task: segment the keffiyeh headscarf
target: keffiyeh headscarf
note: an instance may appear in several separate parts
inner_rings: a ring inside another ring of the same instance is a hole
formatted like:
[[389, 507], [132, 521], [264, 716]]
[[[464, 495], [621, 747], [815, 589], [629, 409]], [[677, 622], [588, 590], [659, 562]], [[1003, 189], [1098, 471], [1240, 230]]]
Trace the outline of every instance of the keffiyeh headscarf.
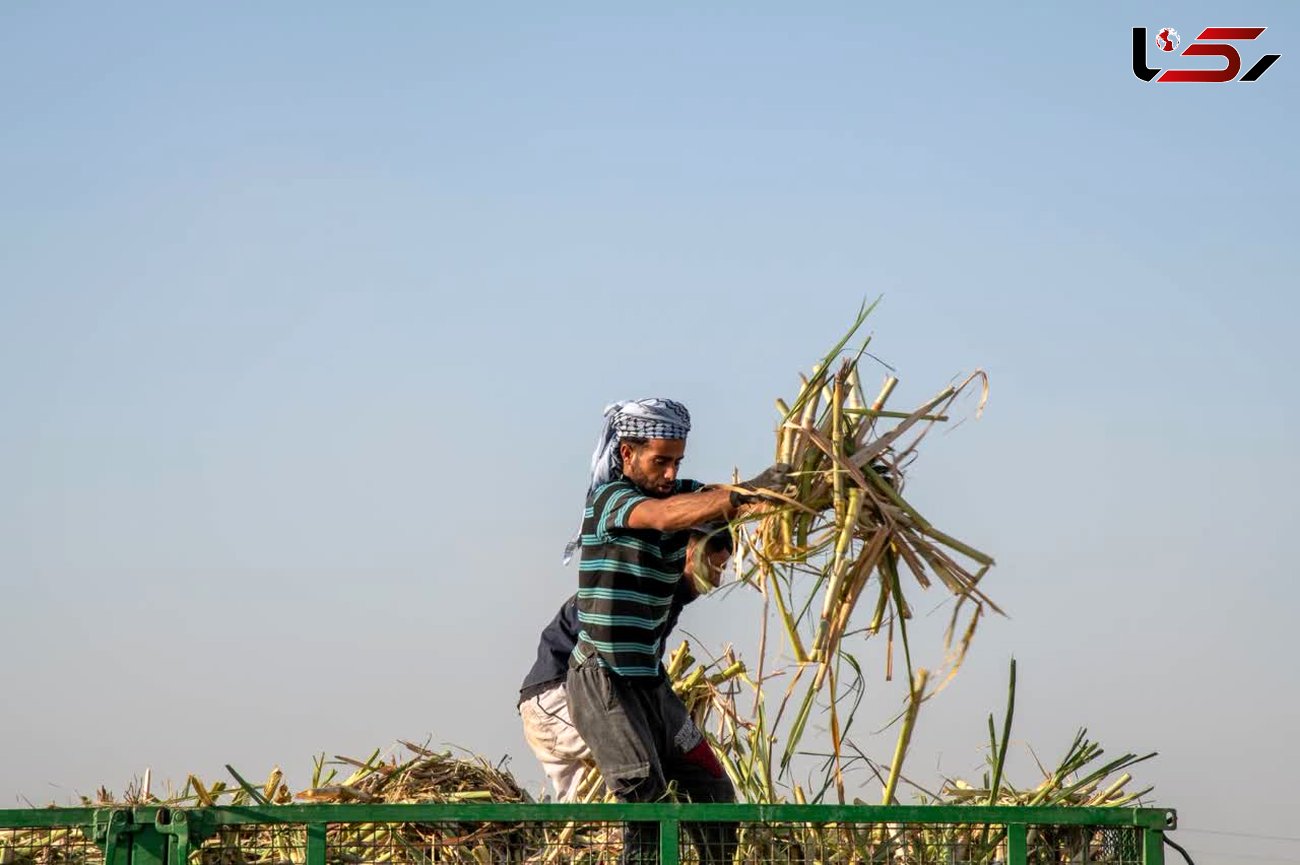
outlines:
[[[603, 424], [592, 458], [588, 495], [596, 488], [622, 476], [622, 463], [618, 444], [622, 438], [667, 439], [685, 439], [690, 431], [690, 415], [685, 406], [671, 399], [650, 398], [640, 400], [617, 402], [605, 407]], [[565, 547], [563, 563], [568, 564], [580, 541], [581, 525], [579, 530]]]

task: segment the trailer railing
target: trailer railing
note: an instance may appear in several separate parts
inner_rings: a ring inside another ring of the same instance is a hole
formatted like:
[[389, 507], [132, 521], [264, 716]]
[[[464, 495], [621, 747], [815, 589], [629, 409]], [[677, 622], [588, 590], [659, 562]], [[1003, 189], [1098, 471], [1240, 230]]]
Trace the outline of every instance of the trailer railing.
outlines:
[[319, 804], [177, 808], [161, 806], [0, 810], [0, 865], [481, 865], [600, 865], [618, 862], [633, 865], [1068, 865], [1163, 865], [1163, 833], [1176, 827], [1175, 811], [1147, 808], [693, 804], [505, 804], [471, 802], [447, 804]]

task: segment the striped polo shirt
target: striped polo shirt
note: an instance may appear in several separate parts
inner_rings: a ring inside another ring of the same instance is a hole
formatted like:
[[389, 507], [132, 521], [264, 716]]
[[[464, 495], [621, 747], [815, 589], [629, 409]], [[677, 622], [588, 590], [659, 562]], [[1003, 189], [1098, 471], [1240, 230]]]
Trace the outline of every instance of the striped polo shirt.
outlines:
[[[662, 644], [673, 598], [683, 574], [689, 531], [665, 532], [649, 529], [630, 529], [626, 523], [633, 506], [650, 498], [628, 479], [621, 478], [596, 488], [589, 496], [583, 522], [577, 598], [580, 638], [574, 653], [580, 662], [593, 649], [602, 665], [624, 677], [654, 677], [659, 675]], [[678, 479], [674, 493], [691, 493], [703, 486], [698, 481]]]

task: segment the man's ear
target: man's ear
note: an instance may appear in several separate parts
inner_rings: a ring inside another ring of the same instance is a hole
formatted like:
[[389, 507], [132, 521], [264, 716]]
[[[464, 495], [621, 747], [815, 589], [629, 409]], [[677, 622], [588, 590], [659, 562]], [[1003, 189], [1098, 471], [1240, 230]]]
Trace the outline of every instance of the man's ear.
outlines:
[[630, 460], [635, 451], [634, 447], [630, 443], [624, 442], [620, 442], [619, 447], [619, 452], [622, 463], [626, 465]]

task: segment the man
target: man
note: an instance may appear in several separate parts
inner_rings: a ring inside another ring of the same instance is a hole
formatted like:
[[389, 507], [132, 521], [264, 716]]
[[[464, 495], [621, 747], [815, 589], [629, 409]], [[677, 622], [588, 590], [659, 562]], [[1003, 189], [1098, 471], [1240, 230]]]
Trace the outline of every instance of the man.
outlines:
[[[592, 477], [579, 538], [566, 549], [566, 556], [580, 546], [578, 609], [580, 631], [567, 676], [568, 705], [575, 727], [589, 747], [606, 783], [620, 801], [645, 802], [662, 799], [671, 781], [692, 801], [735, 801], [734, 789], [713, 752], [661, 672], [659, 658], [671, 603], [681, 578], [689, 527], [733, 516], [738, 506], [767, 490], [780, 490], [786, 485], [789, 467], [777, 464], [744, 485], [753, 496], [677, 478], [691, 421], [685, 406], [668, 399], [647, 399], [608, 406], [592, 462]], [[688, 826], [705, 863], [725, 861], [734, 847], [734, 830], [719, 826]], [[622, 862], [657, 862], [657, 839], [645, 824], [631, 824], [625, 833]]]
[[[578, 790], [592, 761], [591, 751], [574, 726], [569, 712], [565, 682], [569, 658], [579, 638], [580, 627], [576, 595], [569, 598], [540, 636], [536, 661], [521, 685], [518, 706], [527, 742], [542, 766], [560, 803], [576, 801]], [[665, 641], [674, 628], [682, 608], [719, 583], [722, 571], [732, 552], [732, 538], [724, 522], [693, 530], [686, 554], [687, 576], [679, 582], [664, 629]], [[694, 549], [704, 543], [700, 577], [704, 584], [699, 586], [691, 570], [698, 557]]]

